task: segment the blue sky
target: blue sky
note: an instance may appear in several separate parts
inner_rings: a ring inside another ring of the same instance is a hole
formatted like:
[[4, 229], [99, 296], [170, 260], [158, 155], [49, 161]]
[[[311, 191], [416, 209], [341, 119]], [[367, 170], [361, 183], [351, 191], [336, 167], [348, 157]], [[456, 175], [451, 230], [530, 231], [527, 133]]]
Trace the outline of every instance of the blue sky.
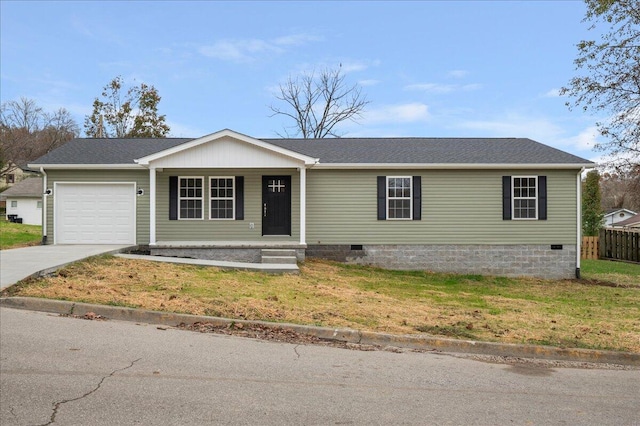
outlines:
[[506, 137], [527, 137], [592, 160], [600, 156], [589, 148], [596, 138], [595, 117], [567, 109], [557, 92], [574, 74], [575, 45], [582, 39], [593, 37], [583, 19], [586, 8], [582, 1], [515, 1], [303, 2], [108, 1], [1, 1], [0, 101], [4, 102], [22, 97], [32, 98], [45, 109], [67, 108], [82, 128], [85, 115], [90, 114], [93, 100], [113, 77], [121, 75], [127, 83], [154, 84], [162, 98], [159, 107], [176, 137], [198, 137], [227, 127], [254, 137], [276, 137], [288, 123], [279, 117], [270, 117], [269, 105], [275, 103], [276, 89], [291, 75], [341, 64], [349, 84], [359, 83], [370, 102], [362, 120], [341, 126], [343, 136]]

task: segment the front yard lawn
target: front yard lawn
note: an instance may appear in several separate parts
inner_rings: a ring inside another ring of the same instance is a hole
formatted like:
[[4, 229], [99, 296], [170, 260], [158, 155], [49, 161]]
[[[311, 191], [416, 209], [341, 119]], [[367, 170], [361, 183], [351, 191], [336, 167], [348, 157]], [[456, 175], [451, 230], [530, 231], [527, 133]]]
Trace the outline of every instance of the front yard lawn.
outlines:
[[5, 291], [2, 296], [14, 295], [40, 297], [241, 319], [274, 321], [404, 334], [424, 333], [474, 340], [616, 350], [640, 352], [640, 288], [632, 285], [640, 273], [640, 265], [606, 265], [583, 263], [583, 275], [603, 282], [603, 268], [621, 266], [624, 272], [613, 272], [620, 281], [604, 286], [592, 281], [523, 279], [416, 272], [389, 271], [371, 267], [346, 265], [327, 261], [309, 260], [301, 266], [301, 275], [271, 275], [253, 272], [219, 270], [215, 268], [167, 264], [102, 256], [67, 266], [52, 277], [24, 282]]
[[611, 283], [624, 286], [636, 286], [640, 288], [640, 264], [629, 263], [617, 261], [603, 260], [591, 260], [583, 259], [581, 262], [581, 275], [584, 279], [596, 281], [600, 281], [604, 283]]
[[9, 222], [4, 219], [0, 219], [0, 250], [35, 245], [40, 244], [41, 240], [42, 227], [35, 225], [26, 225]]

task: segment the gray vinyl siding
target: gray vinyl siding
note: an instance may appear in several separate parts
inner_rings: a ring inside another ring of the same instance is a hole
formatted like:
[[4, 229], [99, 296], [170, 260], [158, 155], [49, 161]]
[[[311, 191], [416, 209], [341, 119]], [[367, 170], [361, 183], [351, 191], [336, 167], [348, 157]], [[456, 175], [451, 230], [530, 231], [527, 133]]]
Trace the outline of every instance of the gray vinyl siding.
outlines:
[[[336, 170], [311, 170], [307, 174], [307, 244], [576, 244], [576, 177], [578, 170], [545, 171], [541, 170], [520, 171], [506, 170], [386, 170], [382, 171]], [[548, 221], [502, 221], [502, 179], [503, 175], [516, 175], [520, 176], [547, 175], [548, 207]], [[387, 221], [377, 220], [376, 178], [378, 176], [422, 176], [422, 220], [416, 221], [405, 220]]]
[[[292, 169], [164, 169], [162, 173], [158, 171], [156, 179], [157, 192], [156, 221], [157, 225], [156, 238], [157, 242], [169, 242], [173, 241], [188, 242], [194, 241], [229, 242], [239, 241], [256, 242], [299, 242], [299, 230], [300, 224], [299, 205], [299, 173]], [[291, 176], [292, 188], [291, 211], [291, 236], [262, 236], [262, 175], [276, 175]], [[196, 176], [205, 178], [204, 219], [200, 220], [169, 220], [169, 176]], [[216, 176], [244, 176], [244, 220], [209, 220], [209, 178]], [[250, 230], [250, 223], [254, 223], [254, 228]]]
[[[54, 182], [135, 182], [138, 189], [142, 188], [145, 191], [143, 196], [136, 197], [136, 244], [149, 244], [149, 170], [45, 170], [47, 174], [47, 189], [53, 190]], [[55, 201], [55, 190], [52, 195], [47, 197], [47, 209], [46, 214], [48, 243], [52, 244], [54, 240], [53, 211], [54, 199]]]

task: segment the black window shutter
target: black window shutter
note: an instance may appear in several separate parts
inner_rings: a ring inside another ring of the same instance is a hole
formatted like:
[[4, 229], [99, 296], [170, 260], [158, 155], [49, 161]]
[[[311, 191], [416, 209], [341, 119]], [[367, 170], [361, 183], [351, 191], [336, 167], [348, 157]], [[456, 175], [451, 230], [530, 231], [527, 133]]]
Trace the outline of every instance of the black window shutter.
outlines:
[[236, 184], [235, 193], [236, 198], [235, 201], [235, 220], [244, 220], [244, 176], [235, 176], [235, 186]]
[[386, 176], [377, 176], [377, 212], [378, 220], [386, 220]]
[[503, 176], [502, 179], [503, 216], [503, 220], [512, 220], [511, 201], [511, 192], [512, 194], [511, 185], [511, 176]]
[[547, 220], [547, 176], [538, 176], [538, 220]]
[[412, 190], [413, 194], [413, 220], [421, 220], [421, 176], [413, 176], [413, 186]]
[[169, 220], [178, 220], [178, 176], [170, 176], [169, 179]]

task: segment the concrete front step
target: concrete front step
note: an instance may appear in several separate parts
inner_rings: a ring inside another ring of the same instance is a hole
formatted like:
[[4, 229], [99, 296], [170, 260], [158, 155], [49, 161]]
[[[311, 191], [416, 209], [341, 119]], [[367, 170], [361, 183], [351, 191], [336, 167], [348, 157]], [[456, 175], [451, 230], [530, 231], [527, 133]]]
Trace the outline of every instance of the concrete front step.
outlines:
[[263, 264], [297, 264], [297, 258], [294, 256], [268, 256], [262, 255], [261, 259]]
[[270, 256], [291, 257], [296, 257], [296, 251], [297, 250], [293, 249], [271, 248], [273, 249], [261, 249], [261, 252], [262, 256]]
[[274, 249], [261, 249], [261, 262], [264, 264], [297, 264], [296, 250], [292, 249], [272, 248]]

